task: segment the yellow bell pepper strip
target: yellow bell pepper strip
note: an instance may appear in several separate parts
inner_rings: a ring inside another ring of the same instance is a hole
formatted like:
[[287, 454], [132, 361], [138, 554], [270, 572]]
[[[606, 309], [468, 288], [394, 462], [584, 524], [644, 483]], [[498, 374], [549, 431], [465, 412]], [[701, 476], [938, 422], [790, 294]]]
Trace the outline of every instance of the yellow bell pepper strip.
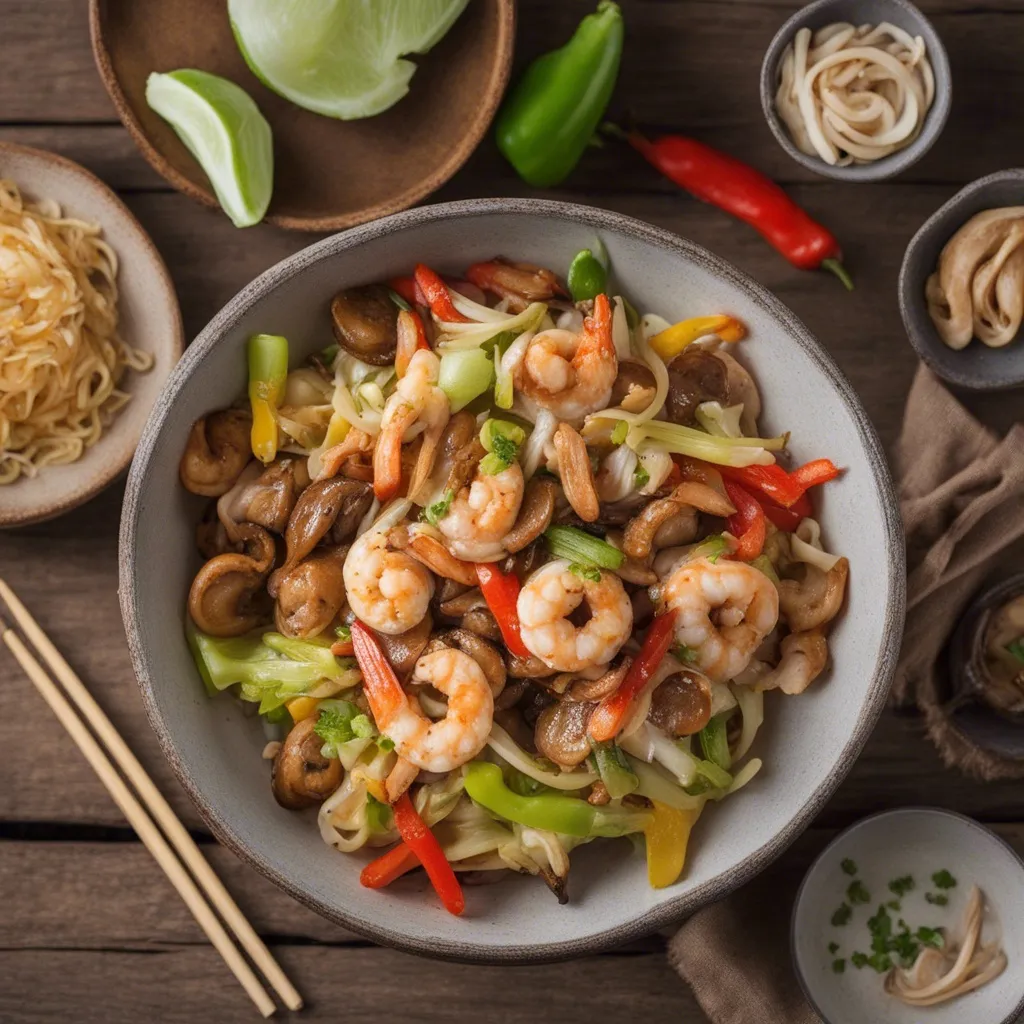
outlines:
[[275, 413], [283, 397], [288, 370], [288, 341], [282, 336], [260, 334], [250, 337], [248, 344], [249, 395], [252, 411], [253, 423], [251, 433], [251, 444], [254, 456], [265, 464], [273, 461], [277, 454], [278, 428]]
[[286, 702], [286, 706], [292, 718], [293, 722], [297, 723], [316, 714], [320, 703], [319, 699], [311, 697], [304, 696], [298, 697]]
[[653, 336], [649, 343], [656, 353], [666, 362], [672, 360], [693, 342], [705, 336], [716, 335], [726, 342], [735, 342], [743, 339], [747, 333], [743, 323], [735, 318], [727, 315], [715, 315], [687, 319], [679, 322]]
[[650, 822], [644, 831], [646, 844], [649, 885], [655, 889], [665, 888], [677, 881], [684, 869], [689, 837], [702, 808], [703, 804], [692, 810], [683, 810], [674, 808], [655, 800]]

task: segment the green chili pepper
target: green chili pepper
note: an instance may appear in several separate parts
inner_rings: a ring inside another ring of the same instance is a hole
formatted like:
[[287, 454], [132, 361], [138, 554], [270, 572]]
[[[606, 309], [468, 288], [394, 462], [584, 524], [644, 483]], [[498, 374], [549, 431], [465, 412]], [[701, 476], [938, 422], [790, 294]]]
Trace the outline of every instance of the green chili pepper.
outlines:
[[472, 762], [464, 767], [465, 791], [474, 802], [505, 820], [532, 828], [580, 837], [599, 836], [619, 836], [643, 830], [650, 818], [649, 812], [596, 807], [585, 800], [552, 792], [546, 792], [531, 796], [522, 796], [506, 786], [500, 766], [492, 763]]
[[583, 249], [575, 256], [570, 265], [567, 277], [569, 291], [574, 302], [594, 299], [599, 294], [605, 292], [607, 287], [607, 270], [589, 249]]
[[611, 0], [601, 0], [595, 13], [585, 17], [567, 44], [540, 57], [531, 64], [510, 94], [497, 119], [496, 136], [500, 150], [526, 182], [536, 187], [551, 187], [563, 181], [577, 164], [602, 119], [616, 82], [623, 45], [624, 28], [620, 7]]

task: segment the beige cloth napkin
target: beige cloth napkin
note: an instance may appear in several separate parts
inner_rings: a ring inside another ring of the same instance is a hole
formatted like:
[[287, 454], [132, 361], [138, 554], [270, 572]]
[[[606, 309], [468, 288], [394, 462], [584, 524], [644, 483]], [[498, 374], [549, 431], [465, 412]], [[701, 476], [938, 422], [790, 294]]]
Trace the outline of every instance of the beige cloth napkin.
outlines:
[[[904, 645], [892, 693], [898, 704], [917, 703], [925, 714], [929, 732], [947, 761], [984, 778], [1024, 776], [1024, 766], [977, 749], [956, 729], [943, 711], [941, 673], [935, 665], [963, 607], [1009, 546], [1024, 536], [1024, 426], [1017, 424], [1002, 440], [974, 419], [922, 364], [911, 389], [895, 460], [907, 540], [908, 570], [908, 612]], [[789, 918], [802, 867], [788, 857], [738, 893], [698, 913], [681, 927], [668, 946], [669, 961], [688, 983], [713, 1024], [817, 1024], [819, 1019], [801, 994], [790, 963]]]

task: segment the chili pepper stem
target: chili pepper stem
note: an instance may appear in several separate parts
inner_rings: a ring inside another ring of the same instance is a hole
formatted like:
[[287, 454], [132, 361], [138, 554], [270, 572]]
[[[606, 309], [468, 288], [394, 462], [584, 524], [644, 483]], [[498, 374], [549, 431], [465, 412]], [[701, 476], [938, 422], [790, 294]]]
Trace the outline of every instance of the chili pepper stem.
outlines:
[[838, 259], [832, 258], [826, 258], [820, 263], [821, 268], [836, 275], [848, 291], [854, 291], [854, 283], [852, 278], [848, 271]]

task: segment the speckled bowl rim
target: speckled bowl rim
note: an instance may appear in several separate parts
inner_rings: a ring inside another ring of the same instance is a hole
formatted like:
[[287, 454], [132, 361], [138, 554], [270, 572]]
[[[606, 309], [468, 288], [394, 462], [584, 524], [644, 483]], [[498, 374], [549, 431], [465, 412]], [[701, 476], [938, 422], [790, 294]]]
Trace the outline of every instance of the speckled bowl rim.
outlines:
[[[327, 918], [370, 939], [406, 951], [441, 959], [475, 963], [541, 963], [596, 953], [676, 923], [703, 906], [727, 895], [769, 865], [809, 824], [848, 773], [884, 707], [899, 652], [905, 609], [904, 538], [898, 503], [881, 445], [851, 385], [798, 318], [770, 293], [734, 267], [695, 244], [669, 232], [621, 214], [563, 202], [527, 199], [476, 199], [416, 208], [317, 242], [261, 274], [221, 310], [188, 349], [172, 375], [142, 437], [129, 477], [123, 506], [119, 550], [119, 594], [129, 647], [150, 721], [173, 770], [217, 839], [292, 896]], [[628, 923], [569, 942], [516, 944], [482, 950], [474, 943], [442, 938], [422, 941], [349, 914], [312, 897], [266, 862], [232, 829], [216, 820], [188, 766], [180, 759], [159, 712], [140, 642], [138, 598], [135, 589], [135, 543], [143, 489], [156, 441], [171, 408], [202, 359], [243, 316], [252, 303], [317, 262], [375, 239], [434, 221], [522, 215], [543, 216], [602, 231], [619, 232], [697, 264], [730, 283], [782, 324], [836, 389], [857, 428], [883, 508], [887, 553], [892, 568], [885, 596], [886, 620], [870, 689], [834, 771], [823, 779], [802, 809], [777, 834], [740, 865], [664, 903]]]
[[[393, 197], [348, 213], [299, 216], [270, 213], [263, 220], [284, 229], [312, 232], [337, 231], [350, 228], [403, 210], [415, 204], [443, 186], [461, 169], [482, 141], [498, 110], [511, 74], [516, 26], [516, 0], [489, 0], [497, 5], [498, 30], [491, 74], [474, 115], [460, 130], [461, 134], [453, 143], [447, 157], [438, 168], [415, 185]], [[220, 210], [220, 204], [210, 188], [196, 183], [173, 166], [151, 139], [129, 103], [114, 69], [104, 35], [102, 0], [89, 0], [90, 39], [97, 71], [120, 119], [147, 163], [178, 191], [206, 206]]]
[[928, 28], [938, 46], [930, 45], [928, 50], [935, 81], [935, 96], [921, 132], [911, 145], [888, 156], [869, 164], [833, 167], [819, 157], [806, 154], [797, 148], [776, 110], [777, 70], [783, 51], [807, 17], [825, 11], [841, 0], [814, 0], [787, 19], [770, 42], [762, 62], [760, 81], [760, 94], [762, 109], [768, 125], [779, 144], [793, 160], [815, 173], [837, 180], [852, 182], [871, 182], [889, 179], [908, 169], [928, 152], [944, 130], [952, 105], [952, 74], [947, 53], [941, 37], [928, 17], [914, 4], [906, 0], [883, 0], [919, 18]]
[[[68, 177], [83, 179], [106, 195], [126, 226], [135, 236], [135, 245], [146, 252], [151, 262], [153, 273], [161, 289], [169, 298], [168, 305], [173, 317], [171, 328], [173, 339], [166, 352], [172, 366], [178, 361], [184, 348], [184, 330], [176, 289], [164, 259], [152, 239], [132, 212], [116, 192], [95, 174], [71, 159], [37, 147], [0, 140], [0, 154], [7, 152], [38, 160], [57, 167]], [[40, 501], [30, 512], [12, 513], [5, 511], [0, 500], [0, 529], [11, 529], [35, 524], [57, 518], [75, 509], [98, 495], [122, 475], [132, 460], [145, 426], [141, 425], [134, 434], [120, 438], [121, 450], [119, 455], [89, 481], [46, 502]], [[113, 444], [110, 433], [106, 430], [96, 443], [96, 448]], [[59, 473], [62, 467], [56, 466], [42, 470], [51, 474]], [[23, 190], [30, 196], [36, 196], [30, 183]], [[124, 260], [124, 250], [117, 252], [118, 260]], [[62, 210], [74, 204], [61, 201]], [[155, 366], [150, 372], [158, 372]]]
[[[925, 813], [952, 818], [987, 835], [1003, 846], [1024, 873], [1024, 858], [1008, 843], [991, 829], [967, 815], [943, 808], [925, 805], [911, 805], [891, 809], [866, 816], [843, 830], [830, 841], [809, 866], [800, 884], [794, 901], [790, 919], [789, 940], [790, 955], [793, 971], [801, 990], [809, 1005], [825, 1024], [831, 1023], [812, 997], [797, 955], [796, 936], [796, 925], [798, 908], [803, 898], [809, 877], [819, 862], [823, 860], [835, 846], [849, 834], [869, 825], [879, 819], [914, 813]], [[1015, 1024], [1024, 1012], [1024, 990], [1021, 997], [1012, 1012], [1001, 1021], [991, 1024]]]
[[[941, 351], [944, 344], [933, 326], [925, 328], [933, 333], [930, 339], [923, 337], [915, 327], [909, 311], [908, 297], [915, 284], [910, 281], [909, 263], [917, 248], [924, 243], [940, 220], [952, 213], [967, 200], [990, 185], [1005, 181], [1013, 181], [1019, 185], [1024, 197], [1024, 168], [1006, 168], [975, 180], [958, 191], [927, 219], [912, 237], [905, 250], [898, 278], [897, 289], [901, 316], [908, 339], [919, 356], [934, 373], [953, 385], [980, 392], [1010, 390], [1024, 386], [1024, 368], [1020, 374], [997, 379], [947, 369], [933, 356], [933, 350]], [[966, 221], [962, 218], [942, 243], [943, 248]], [[923, 293], [927, 279], [916, 284]], [[975, 338], [970, 344], [979, 344]]]

